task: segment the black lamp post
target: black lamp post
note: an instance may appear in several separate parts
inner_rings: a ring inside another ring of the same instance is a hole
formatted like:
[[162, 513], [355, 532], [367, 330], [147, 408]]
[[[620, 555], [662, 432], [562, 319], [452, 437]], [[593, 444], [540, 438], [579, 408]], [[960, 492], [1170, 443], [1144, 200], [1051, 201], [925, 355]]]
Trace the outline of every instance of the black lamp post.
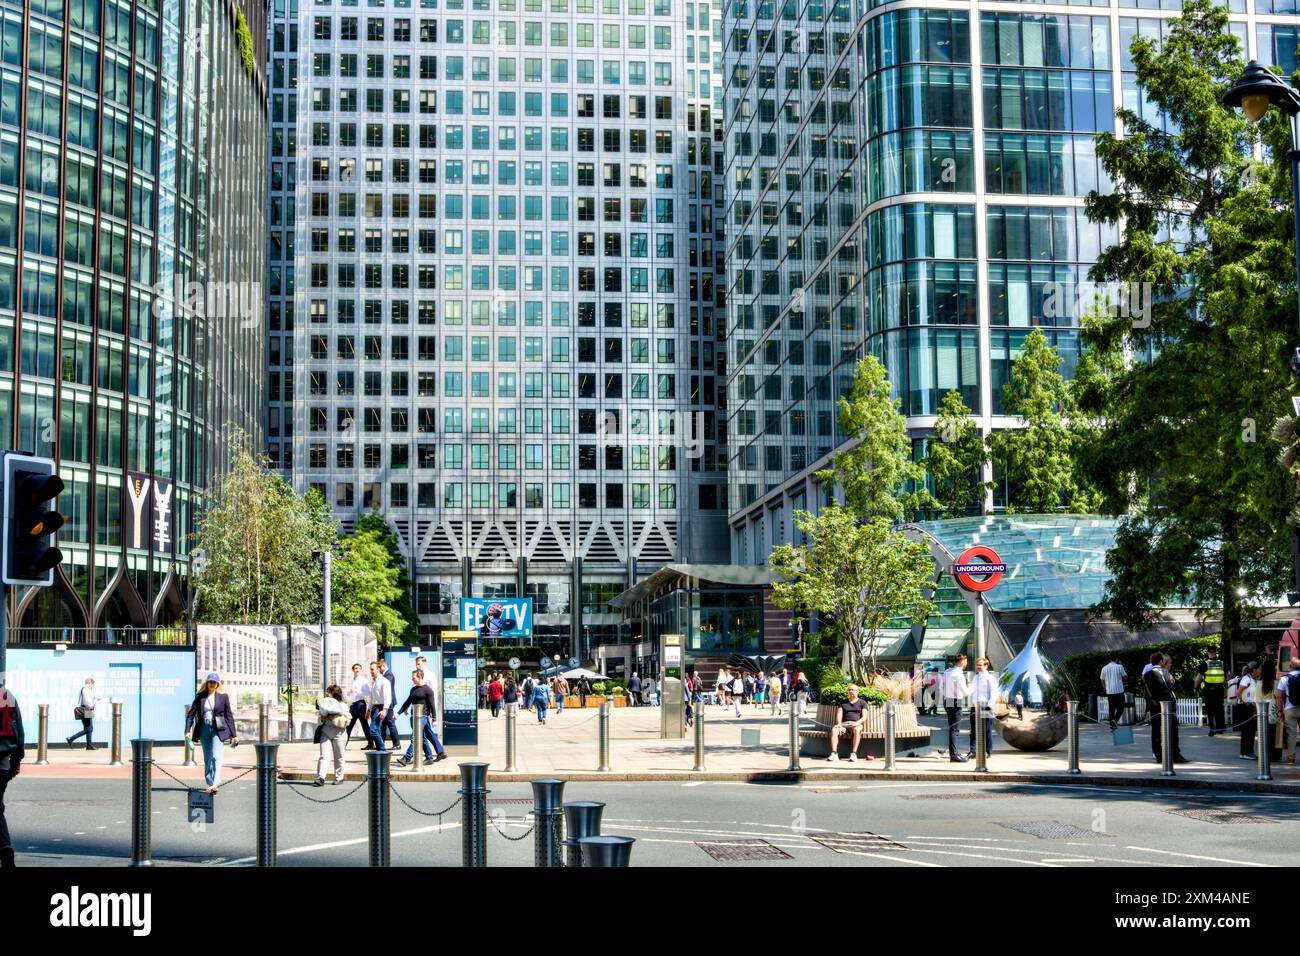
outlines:
[[[1290, 132], [1289, 149], [1286, 158], [1291, 167], [1293, 191], [1293, 214], [1295, 218], [1295, 251], [1297, 275], [1297, 296], [1300, 303], [1300, 151], [1297, 147], [1300, 94], [1279, 76], [1255, 60], [1251, 60], [1242, 75], [1230, 90], [1223, 95], [1223, 102], [1230, 107], [1240, 108], [1252, 123], [1259, 123], [1271, 105], [1275, 105], [1288, 115]], [[1295, 586], [1300, 592], [1300, 533], [1293, 529], [1291, 537]], [[1300, 345], [1293, 350], [1290, 365], [1292, 373], [1300, 379]]]

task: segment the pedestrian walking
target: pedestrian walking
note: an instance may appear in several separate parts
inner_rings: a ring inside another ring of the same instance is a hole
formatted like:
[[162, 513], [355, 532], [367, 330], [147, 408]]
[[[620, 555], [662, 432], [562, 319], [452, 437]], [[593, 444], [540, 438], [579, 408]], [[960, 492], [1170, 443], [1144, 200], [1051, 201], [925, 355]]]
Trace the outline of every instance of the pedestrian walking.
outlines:
[[569, 686], [566, 678], [561, 674], [556, 676], [553, 687], [556, 705], [556, 710], [557, 714], [563, 712], [565, 704], [565, 699], [569, 692]]
[[[1144, 685], [1153, 703], [1151, 722], [1152, 734], [1152, 748], [1156, 762], [1162, 762], [1161, 702], [1166, 701], [1176, 701], [1174, 690], [1174, 679], [1170, 670], [1173, 661], [1167, 656], [1155, 651], [1152, 656], [1151, 667], [1146, 672], [1143, 678]], [[1190, 763], [1181, 753], [1178, 732], [1178, 720], [1175, 712], [1171, 717], [1170, 732], [1171, 748], [1174, 754], [1173, 763]]]
[[497, 674], [493, 678], [488, 685], [488, 699], [493, 719], [499, 717], [501, 707], [504, 695], [504, 685]]
[[577, 693], [580, 701], [580, 708], [585, 708], [585, 702], [587, 697], [590, 692], [590, 686], [587, 676], [579, 676], [576, 686]]
[[[380, 662], [371, 661], [370, 666], [370, 721], [371, 735], [375, 743], [374, 749], [385, 752], [386, 725], [392, 720], [395, 697], [392, 684], [383, 674]], [[400, 747], [400, 738], [397, 745]]]
[[779, 716], [782, 712], [781, 703], [782, 705], [783, 680], [787, 673], [783, 670], [780, 675], [773, 674], [769, 680], [768, 693], [768, 699], [770, 707], [769, 716]]
[[1240, 727], [1240, 739], [1239, 758], [1244, 759], [1256, 759], [1255, 751], [1257, 731], [1256, 704], [1259, 699], [1262, 686], [1262, 667], [1259, 661], [1252, 661], [1245, 667], [1237, 688], [1237, 701], [1233, 714], [1234, 724]]
[[1287, 762], [1294, 764], [1296, 760], [1298, 738], [1300, 738], [1300, 659], [1292, 660], [1290, 672], [1279, 682], [1276, 693], [1276, 703], [1278, 711], [1282, 714], [1285, 728], [1284, 749], [1288, 750]]
[[396, 689], [395, 680], [395, 674], [389, 669], [385, 658], [381, 655], [377, 662], [380, 674], [389, 684], [390, 692], [387, 714], [383, 724], [383, 730], [392, 741], [395, 750], [401, 750], [401, 739], [396, 726], [396, 717], [394, 709], [394, 705], [398, 695]]
[[756, 682], [753, 675], [747, 673], [743, 677], [743, 687], [744, 703], [748, 705], [752, 704], [755, 691]]
[[720, 669], [716, 680], [715, 691], [718, 703], [725, 706], [729, 703], [730, 689], [732, 680], [727, 668], [725, 666]]
[[1203, 707], [1207, 720], [1209, 737], [1224, 733], [1224, 696], [1226, 681], [1226, 671], [1223, 663], [1219, 658], [1219, 648], [1211, 647], [1207, 649], [1206, 659], [1197, 665], [1194, 686], [1202, 695]]
[[[399, 709], [398, 714], [404, 714], [416, 704], [424, 704], [424, 714], [422, 722], [423, 734], [422, 748], [425, 759], [431, 763], [446, 759], [447, 755], [443, 746], [436, 733], [433, 721], [436, 717], [436, 699], [432, 686], [427, 683], [424, 671], [417, 669], [412, 672], [412, 685], [406, 699]], [[397, 766], [404, 767], [413, 760], [416, 733], [413, 720], [412, 739], [405, 752], [396, 762]]]
[[532, 703], [535, 707], [539, 725], [546, 725], [549, 698], [549, 691], [546, 683], [539, 680], [534, 683], [531, 689]]
[[797, 670], [794, 679], [793, 684], [797, 706], [797, 714], [800, 718], [806, 714], [808, 700], [811, 688], [810, 683], [802, 670]]
[[93, 744], [93, 721], [98, 699], [95, 690], [95, 682], [93, 677], [87, 677], [78, 695], [78, 701], [74, 709], [74, 718], [80, 721], [83, 729], [65, 739], [69, 747], [79, 738], [85, 736], [85, 749], [90, 752], [96, 749]]
[[204, 757], [204, 775], [209, 793], [215, 794], [219, 788], [224, 744], [229, 743], [237, 747], [238, 740], [233, 713], [228, 695], [221, 692], [221, 679], [217, 672], [207, 674], [192, 703], [186, 719], [186, 734], [195, 742], [200, 743]]
[[477, 705], [479, 710], [486, 709], [488, 704], [488, 690], [489, 682], [485, 676], [478, 684], [478, 701]]
[[346, 696], [349, 705], [350, 719], [346, 732], [347, 742], [350, 742], [353, 729], [360, 722], [366, 742], [365, 750], [375, 749], [374, 739], [370, 732], [368, 712], [368, 701], [370, 690], [370, 679], [364, 674], [360, 663], [353, 663], [352, 668], [352, 679]]
[[641, 698], [642, 686], [642, 682], [637, 673], [633, 672], [628, 682], [627, 690], [631, 706], [637, 707], [642, 706], [643, 702]]
[[768, 680], [766, 675], [760, 673], [755, 680], [753, 705], [757, 708], [761, 708], [767, 688]]
[[15, 853], [5, 815], [4, 798], [9, 782], [19, 775], [21, 762], [25, 753], [25, 739], [21, 713], [17, 699], [8, 689], [0, 684], [0, 868], [15, 868]]
[[323, 787], [326, 771], [332, 760], [334, 785], [340, 783], [344, 776], [344, 749], [351, 713], [349, 705], [345, 702], [343, 689], [338, 684], [332, 684], [325, 690], [325, 696], [317, 700], [318, 722], [316, 739], [319, 746], [319, 753], [314, 787]]
[[948, 726], [948, 748], [951, 762], [964, 762], [969, 758], [959, 752], [957, 743], [960, 729], [960, 717], [969, 693], [965, 671], [965, 667], [968, 659], [965, 654], [959, 654], [954, 658], [950, 667], [944, 672], [942, 680], [942, 693]]
[[644, 687], [644, 691], [647, 697], [647, 703], [653, 701], [653, 706], [661, 706], [662, 702], [662, 681], [652, 677], [646, 679]]
[[731, 699], [734, 710], [734, 715], [738, 717], [742, 716], [741, 703], [744, 697], [744, 681], [740, 673], [737, 671], [732, 681], [731, 692]]
[[530, 710], [532, 702], [532, 690], [535, 683], [530, 673], [525, 675], [520, 688], [522, 706], [524, 710]]
[[509, 714], [512, 708], [517, 708], [519, 697], [519, 688], [514, 679], [513, 675], [506, 675], [503, 685], [503, 695], [502, 700]]
[[1122, 716], [1125, 700], [1125, 688], [1126, 672], [1120, 661], [1121, 654], [1113, 652], [1109, 662], [1101, 669], [1100, 680], [1107, 698], [1109, 727], [1112, 731], [1116, 729]]
[[985, 752], [990, 755], [993, 751], [993, 728], [996, 704], [998, 697], [998, 680], [991, 670], [988, 658], [979, 658], [976, 662], [976, 671], [971, 684], [972, 697], [969, 756], [975, 756], [976, 738], [977, 711], [982, 711], [984, 716]]

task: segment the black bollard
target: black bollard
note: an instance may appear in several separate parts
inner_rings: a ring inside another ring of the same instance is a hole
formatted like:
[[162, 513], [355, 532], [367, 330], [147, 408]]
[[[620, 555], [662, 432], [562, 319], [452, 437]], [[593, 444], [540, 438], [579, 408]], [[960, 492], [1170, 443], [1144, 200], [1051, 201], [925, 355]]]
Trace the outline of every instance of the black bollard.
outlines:
[[628, 867], [630, 863], [630, 855], [634, 838], [619, 836], [589, 836], [578, 841], [582, 851], [584, 867]]
[[150, 739], [133, 739], [131, 743], [133, 756], [132, 779], [132, 855], [130, 867], [151, 867], [151, 818], [152, 747], [154, 742]]
[[276, 867], [277, 843], [277, 807], [276, 800], [278, 743], [255, 743], [257, 772], [257, 797], [256, 802], [257, 816], [256, 865], [260, 867]]
[[599, 835], [602, 815], [605, 804], [601, 802], [581, 801], [564, 804], [562, 808], [564, 817], [565, 829], [568, 834], [568, 839], [563, 840], [562, 844], [566, 849], [566, 866], [576, 868], [582, 866], [582, 860], [579, 840], [585, 837]]
[[369, 867], [389, 867], [391, 858], [390, 825], [390, 790], [389, 762], [392, 751], [384, 750], [367, 752], [368, 773], [369, 847]]
[[460, 793], [462, 800], [462, 867], [483, 867], [487, 866], [486, 857], [487, 795], [489, 791], [486, 786], [488, 764], [481, 762], [459, 763], [462, 781]]
[[534, 799], [535, 867], [562, 867], [561, 847], [563, 836], [563, 822], [561, 805], [563, 800], [564, 781], [552, 778], [531, 781]]

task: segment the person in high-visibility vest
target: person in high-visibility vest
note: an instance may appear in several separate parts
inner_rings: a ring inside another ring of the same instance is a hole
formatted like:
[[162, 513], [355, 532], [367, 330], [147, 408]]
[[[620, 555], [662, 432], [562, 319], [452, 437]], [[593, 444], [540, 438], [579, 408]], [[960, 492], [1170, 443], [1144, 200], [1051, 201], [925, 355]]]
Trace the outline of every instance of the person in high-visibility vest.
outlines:
[[1207, 658], [1196, 668], [1195, 687], [1203, 694], [1203, 703], [1211, 737], [1225, 732], [1224, 711], [1224, 700], [1226, 681], [1226, 671], [1223, 663], [1219, 658], [1218, 647], [1210, 647], [1207, 651]]

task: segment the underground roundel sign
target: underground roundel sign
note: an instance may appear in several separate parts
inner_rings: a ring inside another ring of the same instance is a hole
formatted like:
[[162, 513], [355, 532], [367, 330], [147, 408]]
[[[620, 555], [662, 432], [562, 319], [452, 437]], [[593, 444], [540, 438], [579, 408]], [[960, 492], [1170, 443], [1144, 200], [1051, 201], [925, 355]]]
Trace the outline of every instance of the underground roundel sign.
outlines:
[[953, 575], [960, 586], [969, 591], [982, 592], [993, 589], [1006, 571], [1006, 566], [1001, 560], [999, 555], [989, 546], [977, 545], [966, 549], [957, 558], [952, 568]]

